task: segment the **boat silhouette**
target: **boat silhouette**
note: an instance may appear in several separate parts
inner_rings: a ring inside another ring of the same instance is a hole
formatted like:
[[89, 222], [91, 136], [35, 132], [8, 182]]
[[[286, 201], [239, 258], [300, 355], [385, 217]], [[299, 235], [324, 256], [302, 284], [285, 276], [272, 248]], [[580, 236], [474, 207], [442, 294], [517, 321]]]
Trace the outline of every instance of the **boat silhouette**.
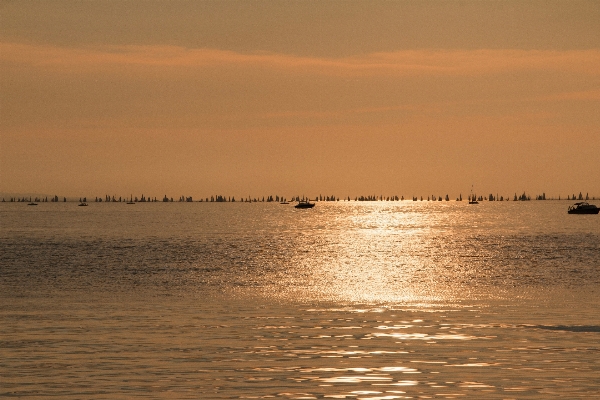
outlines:
[[468, 204], [479, 204], [479, 201], [478, 203], [476, 195], [473, 194], [473, 186], [472, 184], [471, 193], [469, 197], [469, 201]]
[[313, 208], [315, 205], [315, 203], [312, 203], [308, 200], [300, 200], [294, 207], [298, 209], [306, 209]]
[[599, 214], [600, 210], [597, 206], [589, 204], [586, 202], [579, 202], [569, 207], [568, 212], [568, 214]]

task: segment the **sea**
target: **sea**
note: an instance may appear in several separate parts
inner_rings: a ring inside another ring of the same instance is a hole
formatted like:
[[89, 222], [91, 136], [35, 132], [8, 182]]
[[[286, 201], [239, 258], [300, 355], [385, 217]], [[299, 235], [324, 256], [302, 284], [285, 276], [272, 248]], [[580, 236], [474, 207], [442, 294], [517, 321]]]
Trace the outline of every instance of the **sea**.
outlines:
[[278, 203], [93, 203], [81, 208], [75, 203], [0, 203], [0, 397], [82, 399], [346, 399], [359, 400], [426, 399], [511, 399], [600, 398], [600, 215], [567, 215], [568, 201], [482, 202], [473, 206], [464, 201], [317, 202], [315, 208], [302, 210]]

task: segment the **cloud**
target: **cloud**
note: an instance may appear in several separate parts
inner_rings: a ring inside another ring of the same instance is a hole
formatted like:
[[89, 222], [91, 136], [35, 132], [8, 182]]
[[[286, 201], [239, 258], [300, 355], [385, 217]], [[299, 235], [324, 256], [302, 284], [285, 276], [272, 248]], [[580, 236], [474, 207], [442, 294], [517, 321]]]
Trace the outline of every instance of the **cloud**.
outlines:
[[540, 101], [548, 101], [552, 102], [559, 101], [570, 101], [574, 100], [591, 101], [600, 101], [600, 88], [595, 90], [590, 90], [573, 92], [559, 93], [551, 95], [536, 98], [533, 100]]
[[600, 75], [600, 49], [559, 51], [502, 49], [498, 50], [483, 49], [479, 50], [411, 50], [369, 54], [340, 58], [303, 57], [283, 54], [263, 53], [248, 54], [207, 48], [195, 49], [173, 46], [103, 46], [95, 48], [73, 48], [17, 43], [0, 43], [0, 60], [4, 63], [19, 64], [48, 69], [59, 69], [108, 70], [112, 67], [141, 68], [149, 67], [174, 68], [261, 68], [293, 73], [340, 76], [398, 76], [415, 75], [464, 76], [507, 73], [521, 71], [538, 71], [571, 72], [596, 76]]

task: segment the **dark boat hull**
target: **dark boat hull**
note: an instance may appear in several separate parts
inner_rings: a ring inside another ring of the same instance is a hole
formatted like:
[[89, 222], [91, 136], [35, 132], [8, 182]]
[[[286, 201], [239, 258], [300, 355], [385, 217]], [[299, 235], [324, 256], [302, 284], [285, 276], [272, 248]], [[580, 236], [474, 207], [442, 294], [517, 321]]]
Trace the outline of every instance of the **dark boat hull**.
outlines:
[[584, 209], [576, 209], [570, 210], [569, 209], [568, 214], [599, 214], [600, 212], [600, 208], [588, 208]]
[[300, 209], [307, 209], [312, 208], [316, 205], [312, 203], [302, 203], [294, 206], [295, 208]]

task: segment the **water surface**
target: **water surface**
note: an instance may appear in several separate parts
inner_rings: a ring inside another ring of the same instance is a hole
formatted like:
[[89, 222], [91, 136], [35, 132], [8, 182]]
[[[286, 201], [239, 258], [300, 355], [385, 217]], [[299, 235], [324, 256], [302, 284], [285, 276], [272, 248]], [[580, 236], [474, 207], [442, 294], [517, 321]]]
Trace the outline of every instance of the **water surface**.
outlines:
[[567, 215], [567, 201], [483, 203], [475, 206], [462, 202], [359, 202], [319, 203], [310, 211], [272, 203], [137, 203], [93, 203], [83, 208], [71, 203], [42, 203], [35, 208], [16, 203], [0, 203], [0, 375], [3, 381], [0, 396], [80, 398], [334, 398], [345, 399], [448, 398], [594, 398], [600, 389], [600, 326], [598, 293], [600, 286], [600, 217]]

